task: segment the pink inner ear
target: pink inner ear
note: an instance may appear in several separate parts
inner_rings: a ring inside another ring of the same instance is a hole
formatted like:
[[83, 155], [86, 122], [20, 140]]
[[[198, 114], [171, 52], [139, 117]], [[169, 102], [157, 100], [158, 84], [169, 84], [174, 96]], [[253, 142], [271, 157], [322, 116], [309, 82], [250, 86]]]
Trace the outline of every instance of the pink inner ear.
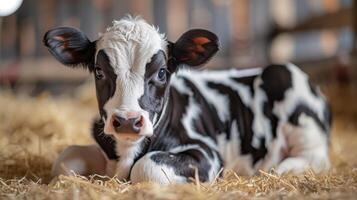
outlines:
[[211, 42], [208, 38], [204, 37], [197, 37], [193, 39], [193, 42], [198, 45], [200, 45]]
[[68, 48], [69, 42], [70, 41], [67, 41], [65, 37], [61, 35], [57, 35], [59, 36], [55, 36], [52, 38], [56, 39], [56, 40], [61, 42], [61, 45], [57, 47], [60, 48], [63, 50]]
[[205, 52], [205, 48], [204, 47], [200, 45], [196, 45], [194, 49], [194, 51], [200, 53]]
[[63, 36], [57, 35], [59, 36], [54, 36], [53, 38], [59, 41], [64, 41], [65, 40]]
[[180, 61], [184, 61], [193, 60], [197, 58], [197, 54], [194, 52], [190, 52], [188, 55], [180, 57]]

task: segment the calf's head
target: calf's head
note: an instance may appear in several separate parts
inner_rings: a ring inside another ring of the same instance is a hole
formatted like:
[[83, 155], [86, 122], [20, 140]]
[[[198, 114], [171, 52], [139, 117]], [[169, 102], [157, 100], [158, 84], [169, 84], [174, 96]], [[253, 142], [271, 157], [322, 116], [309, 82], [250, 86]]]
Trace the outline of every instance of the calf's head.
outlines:
[[190, 30], [185, 33], [174, 43], [167, 40], [158, 30], [141, 19], [135, 18], [125, 18], [115, 22], [96, 41], [91, 41], [80, 30], [69, 27], [59, 27], [48, 31], [44, 37], [44, 43], [55, 58], [65, 65], [72, 67], [82, 66], [94, 74], [99, 111], [104, 124], [104, 133], [113, 135], [120, 140], [137, 139], [144, 136], [151, 136], [153, 132], [153, 127], [163, 108], [168, 95], [168, 86], [171, 74], [178, 70], [180, 66], [194, 67], [202, 65], [210, 59], [218, 50], [218, 40], [216, 35], [206, 30], [196, 29]]

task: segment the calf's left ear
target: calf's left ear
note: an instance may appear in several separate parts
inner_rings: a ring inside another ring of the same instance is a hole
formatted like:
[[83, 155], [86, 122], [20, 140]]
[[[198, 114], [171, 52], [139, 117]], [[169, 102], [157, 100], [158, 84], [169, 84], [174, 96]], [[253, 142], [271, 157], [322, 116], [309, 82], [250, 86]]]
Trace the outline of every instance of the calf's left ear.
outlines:
[[94, 65], [95, 43], [90, 41], [84, 33], [77, 29], [70, 27], [59, 27], [50, 30], [44, 35], [43, 42], [44, 44], [49, 50], [54, 57], [63, 64], [69, 66], [75, 67], [80, 65], [92, 71]]
[[219, 49], [219, 44], [218, 37], [213, 33], [209, 31], [202, 29], [193, 29], [186, 32], [174, 43], [170, 43], [169, 48], [169, 53], [171, 57], [173, 57], [177, 64], [186, 64], [190, 66], [198, 66], [203, 64], [210, 60]]

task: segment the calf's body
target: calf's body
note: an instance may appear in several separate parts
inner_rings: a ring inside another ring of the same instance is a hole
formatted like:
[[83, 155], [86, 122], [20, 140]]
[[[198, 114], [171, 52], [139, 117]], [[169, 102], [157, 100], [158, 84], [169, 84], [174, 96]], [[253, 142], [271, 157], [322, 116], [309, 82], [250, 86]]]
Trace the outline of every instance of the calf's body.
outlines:
[[[53, 175], [68, 174], [72, 171], [85, 175], [98, 173], [116, 177], [134, 182], [152, 181], [164, 184], [178, 182], [187, 182], [197, 172], [201, 181], [211, 181], [218, 176], [221, 169], [232, 169], [241, 175], [252, 175], [259, 170], [269, 170], [274, 167], [280, 173], [289, 171], [300, 172], [310, 167], [316, 171], [320, 171], [329, 168], [328, 149], [328, 142], [331, 120], [330, 111], [326, 100], [317, 87], [312, 84], [305, 73], [293, 64], [279, 65], [272, 65], [262, 69], [207, 71], [190, 70], [189, 67], [200, 65], [207, 61], [218, 49], [218, 40], [214, 34], [204, 30], [193, 30], [186, 32], [176, 43], [168, 42], [142, 20], [129, 18], [118, 22], [103, 37], [92, 43], [86, 40], [83, 35], [73, 30], [54, 29], [45, 35], [45, 44], [59, 61], [65, 64], [84, 64], [95, 74], [100, 118], [94, 122], [92, 134], [98, 146], [70, 147], [62, 153], [53, 168]], [[152, 40], [140, 40], [141, 36], [150, 34], [154, 36]], [[75, 39], [79, 38], [83, 44], [79, 46], [71, 45]], [[91, 157], [97, 161], [92, 162]]]

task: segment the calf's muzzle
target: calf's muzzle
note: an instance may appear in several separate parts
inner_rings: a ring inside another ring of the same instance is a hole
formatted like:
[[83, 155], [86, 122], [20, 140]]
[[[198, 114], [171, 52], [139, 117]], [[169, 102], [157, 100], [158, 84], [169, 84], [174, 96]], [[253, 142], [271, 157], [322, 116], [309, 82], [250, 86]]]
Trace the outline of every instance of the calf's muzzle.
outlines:
[[131, 116], [129, 117], [125, 117], [114, 114], [112, 117], [112, 125], [115, 132], [119, 134], [122, 133], [134, 133], [138, 134], [142, 128], [144, 119], [142, 115]]

